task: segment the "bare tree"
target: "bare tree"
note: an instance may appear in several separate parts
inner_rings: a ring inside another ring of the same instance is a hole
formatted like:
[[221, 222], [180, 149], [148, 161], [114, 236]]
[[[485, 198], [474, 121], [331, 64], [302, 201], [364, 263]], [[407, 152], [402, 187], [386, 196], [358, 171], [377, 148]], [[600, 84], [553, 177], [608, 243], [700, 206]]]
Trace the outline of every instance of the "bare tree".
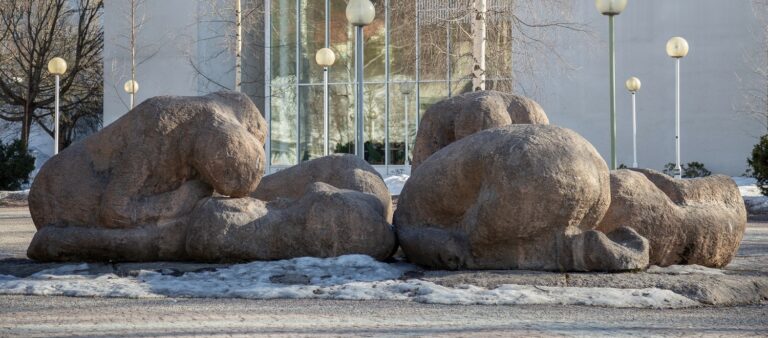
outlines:
[[768, 129], [768, 0], [753, 0], [752, 4], [753, 8], [753, 12], [757, 18], [759, 23], [759, 28], [756, 33], [759, 37], [760, 52], [756, 53], [752, 50], [745, 51], [745, 62], [750, 66], [752, 73], [750, 78], [740, 78], [744, 98], [743, 103], [734, 108], [740, 112], [751, 116], [756, 119]]
[[135, 81], [140, 70], [141, 65], [147, 62], [159, 53], [163, 42], [169, 33], [161, 36], [156, 36], [150, 39], [141, 34], [146, 24], [149, 20], [146, 0], [126, 0], [128, 1], [113, 2], [114, 5], [125, 6], [122, 25], [117, 27], [126, 28], [121, 30], [113, 44], [118, 48], [124, 51], [129, 57], [128, 62], [124, 63], [120, 61], [120, 55], [114, 55], [110, 61], [112, 73], [115, 81], [110, 81], [112, 89], [125, 107], [132, 110], [134, 103], [134, 95], [129, 95], [129, 102], [125, 102], [123, 98], [124, 90], [123, 85], [124, 80], [130, 80]]
[[69, 68], [62, 78], [61, 95], [61, 148], [71, 143], [78, 127], [85, 125], [85, 130], [90, 130], [90, 126], [101, 122], [103, 29], [100, 22], [103, 6], [102, 0], [5, 0], [0, 3], [0, 104], [0, 119], [21, 124], [21, 140], [26, 150], [28, 146], [30, 132], [33, 122], [53, 137], [52, 121], [54, 94], [53, 77], [47, 74], [47, 64], [50, 59], [57, 56], [66, 59]]
[[[194, 45], [204, 43], [212, 45], [214, 52], [199, 56], [196, 50], [188, 50], [188, 59], [191, 66], [205, 82], [217, 88], [241, 91], [243, 84], [253, 84], [253, 80], [243, 79], [244, 58], [243, 40], [248, 39], [247, 47], [246, 52], [252, 51], [261, 53], [261, 44], [255, 36], [260, 36], [262, 31], [263, 2], [248, 0], [213, 0], [200, 3], [197, 22], [201, 27], [202, 35], [195, 39]], [[234, 73], [234, 81], [230, 83], [221, 82], [214, 74], [206, 69], [211, 63], [220, 66], [221, 57], [234, 57], [234, 62], [223, 72], [229, 74]], [[249, 74], [261, 73], [259, 66], [249, 70]]]
[[486, 62], [487, 25], [486, 21], [487, 9], [487, 0], [473, 0], [472, 36], [473, 41], [472, 58], [473, 56], [472, 79], [472, 83], [473, 91], [485, 90], [485, 86], [486, 74], [485, 76]]
[[[521, 1], [517, 0], [422, 0], [416, 3], [409, 1], [393, 1], [392, 48], [401, 55], [402, 64], [394, 66], [404, 73], [414, 73], [412, 60], [416, 59], [414, 44], [415, 35], [407, 32], [415, 30], [415, 12], [420, 13], [419, 33], [420, 37], [419, 62], [430, 67], [421, 69], [422, 78], [445, 78], [445, 73], [451, 72], [451, 82], [461, 91], [472, 90], [484, 82], [487, 88], [503, 91], [513, 91], [518, 84], [514, 78], [533, 75], [547, 56], [553, 55], [561, 66], [569, 67], [555, 43], [560, 36], [570, 33], [590, 34], [585, 25], [571, 19], [572, 3], [566, 0]], [[446, 47], [446, 41], [450, 41], [450, 46]]]

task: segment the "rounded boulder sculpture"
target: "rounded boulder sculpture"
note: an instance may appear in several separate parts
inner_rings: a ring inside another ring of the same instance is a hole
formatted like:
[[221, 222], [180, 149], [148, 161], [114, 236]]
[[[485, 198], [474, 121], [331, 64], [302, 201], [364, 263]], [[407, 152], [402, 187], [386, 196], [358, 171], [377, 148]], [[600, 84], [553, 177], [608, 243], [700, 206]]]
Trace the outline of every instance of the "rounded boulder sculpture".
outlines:
[[383, 209], [387, 222], [391, 223], [393, 211], [391, 195], [386, 185], [378, 172], [364, 160], [356, 156], [345, 154], [335, 154], [308, 161], [285, 169], [265, 177], [250, 197], [265, 201], [273, 201], [279, 198], [297, 199], [304, 195], [313, 183], [321, 182], [337, 188], [362, 192], [375, 196]]
[[495, 91], [478, 91], [455, 96], [432, 105], [424, 114], [420, 122], [413, 150], [412, 168], [413, 172], [431, 155], [451, 143], [482, 130], [513, 124], [549, 124], [548, 118], [538, 103], [526, 97]]
[[606, 235], [594, 229], [608, 209], [610, 202], [609, 172], [606, 164], [589, 142], [569, 129], [545, 125], [508, 125], [479, 132], [448, 145], [424, 161], [408, 180], [400, 197], [394, 219], [401, 246], [408, 259], [418, 264], [433, 268], [450, 269], [522, 269], [564, 271], [588, 271], [592, 270], [615, 271], [641, 269], [648, 265], [648, 245], [645, 239], [629, 228], [620, 228]]

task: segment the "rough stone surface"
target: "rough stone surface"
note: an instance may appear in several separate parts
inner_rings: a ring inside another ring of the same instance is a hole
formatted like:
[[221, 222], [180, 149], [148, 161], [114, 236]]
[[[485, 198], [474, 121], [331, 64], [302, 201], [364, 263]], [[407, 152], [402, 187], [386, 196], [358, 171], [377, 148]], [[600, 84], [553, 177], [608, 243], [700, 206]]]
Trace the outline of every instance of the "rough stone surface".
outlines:
[[395, 245], [395, 235], [391, 225], [392, 203], [383, 180], [370, 165], [352, 156], [335, 156], [307, 162], [262, 180], [265, 156], [263, 149], [266, 124], [259, 111], [245, 95], [221, 92], [202, 97], [157, 97], [146, 101], [107, 128], [66, 149], [43, 166], [32, 187], [29, 199], [31, 215], [38, 230], [27, 251], [30, 258], [47, 261], [116, 261], [121, 262], [171, 260], [230, 261], [291, 258], [299, 256], [327, 257], [361, 252], [382, 259], [390, 255]]
[[323, 157], [296, 165], [265, 177], [251, 196], [264, 201], [273, 201], [279, 198], [297, 199], [304, 195], [314, 182], [323, 182], [340, 189], [354, 190], [375, 196], [381, 204], [387, 221], [391, 223], [393, 210], [392, 200], [388, 189], [379, 173], [365, 161], [354, 155], [338, 154]]
[[266, 133], [266, 124], [257, 108], [245, 95], [228, 92], [220, 92], [201, 97], [157, 97], [147, 100], [101, 131], [65, 149], [42, 167], [31, 188], [29, 199], [30, 212], [38, 231], [28, 251], [30, 258], [42, 260], [104, 259], [131, 260], [177, 259], [183, 256], [184, 219], [200, 200], [215, 192], [232, 197], [245, 196], [256, 188], [263, 174], [264, 158], [263, 144]]
[[456, 96], [439, 102], [431, 106], [422, 117], [413, 150], [412, 171], [435, 152], [451, 143], [482, 130], [513, 124], [549, 124], [548, 119], [542, 108], [533, 100], [520, 96], [494, 91], [478, 91]]
[[401, 245], [408, 259], [418, 264], [433, 268], [452, 269], [508, 269], [605, 271], [643, 269], [648, 265], [648, 242], [631, 229], [621, 228], [607, 235], [594, 230], [608, 208], [610, 201], [609, 173], [606, 164], [591, 144], [570, 129], [545, 125], [509, 125], [474, 134], [445, 147], [426, 160], [407, 182], [400, 197], [394, 219]]
[[745, 207], [738, 188], [730, 177], [717, 175], [703, 178], [678, 180], [661, 173], [647, 169], [639, 170], [618, 170], [611, 173], [611, 205], [598, 230], [609, 232], [620, 226], [629, 226], [650, 241], [650, 264], [665, 266], [676, 264], [696, 264], [711, 267], [723, 267], [729, 263], [735, 255], [745, 231], [747, 216]]
[[365, 254], [382, 260], [393, 254], [396, 244], [394, 231], [385, 217], [385, 210], [377, 196], [356, 191], [339, 189], [324, 183], [318, 182], [310, 185], [298, 200], [278, 199], [268, 203], [254, 198], [229, 199], [225, 198], [211, 198], [203, 201], [190, 218], [190, 227], [186, 247], [188, 253], [193, 259], [205, 261], [260, 260], [274, 260], [306, 256], [319, 257], [332, 257], [347, 254]]

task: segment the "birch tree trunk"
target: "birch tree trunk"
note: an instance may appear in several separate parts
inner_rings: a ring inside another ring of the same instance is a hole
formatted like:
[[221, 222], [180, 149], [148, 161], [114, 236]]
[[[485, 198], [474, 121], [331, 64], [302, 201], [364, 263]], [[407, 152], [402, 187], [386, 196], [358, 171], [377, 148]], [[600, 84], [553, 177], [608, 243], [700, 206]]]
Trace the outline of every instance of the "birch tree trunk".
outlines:
[[487, 31], [486, 27], [487, 5], [487, 0], [473, 0], [473, 17], [472, 26], [473, 48], [473, 62], [472, 79], [473, 91], [485, 90], [486, 74], [486, 51]]
[[241, 91], [242, 75], [242, 15], [241, 0], [236, 0], [236, 35], [235, 68], [235, 85], [234, 89], [237, 93]]
[[[135, 14], [137, 6], [136, 0], [131, 0], [130, 17], [131, 26], [130, 37], [131, 68], [131, 79], [135, 84], [136, 78], [136, 31], [137, 29], [135, 21]], [[135, 93], [129, 93], [130, 97], [130, 109], [134, 109], [134, 103]]]

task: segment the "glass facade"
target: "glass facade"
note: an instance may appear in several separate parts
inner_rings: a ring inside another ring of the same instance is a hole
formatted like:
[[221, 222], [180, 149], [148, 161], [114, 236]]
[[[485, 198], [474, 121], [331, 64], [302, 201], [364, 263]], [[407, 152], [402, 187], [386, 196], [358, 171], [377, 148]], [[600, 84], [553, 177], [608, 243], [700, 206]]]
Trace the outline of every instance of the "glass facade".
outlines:
[[[269, 122], [270, 136], [268, 147], [270, 167], [277, 168], [324, 156], [324, 95], [328, 94], [328, 136], [330, 153], [355, 153], [355, 63], [354, 27], [348, 24], [345, 15], [347, 0], [265, 0], [264, 6], [264, 62], [264, 93], [248, 93], [254, 96], [265, 96], [263, 110]], [[472, 44], [468, 12], [458, 9], [472, 2], [465, 0], [375, 0], [376, 19], [364, 29], [364, 66], [363, 125], [366, 161], [374, 165], [405, 166], [415, 138], [419, 117], [436, 101], [471, 90]], [[315, 52], [326, 45], [336, 53], [336, 61], [328, 70], [327, 91], [324, 82], [324, 69], [315, 63]], [[504, 81], [503, 73], [488, 71], [497, 78], [488, 81]]]

